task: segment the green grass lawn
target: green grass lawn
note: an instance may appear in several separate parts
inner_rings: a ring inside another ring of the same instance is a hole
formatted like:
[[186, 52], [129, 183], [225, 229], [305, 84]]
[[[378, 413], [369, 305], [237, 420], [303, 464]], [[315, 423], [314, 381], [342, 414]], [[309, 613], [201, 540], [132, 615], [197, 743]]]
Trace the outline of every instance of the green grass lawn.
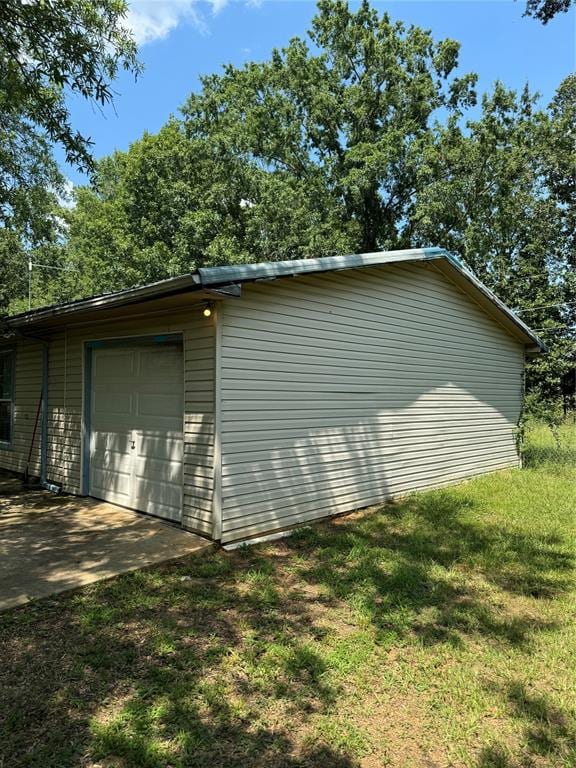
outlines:
[[574, 576], [576, 545], [576, 427], [565, 426], [560, 449], [542, 426], [530, 429], [525, 469], [500, 472], [445, 489], [416, 494], [392, 504], [300, 530], [288, 540], [230, 553], [210, 552], [168, 565], [127, 575], [75, 593], [0, 615], [0, 767], [180, 768], [187, 766], [262, 768], [423, 767], [528, 768], [576, 766], [576, 594]]

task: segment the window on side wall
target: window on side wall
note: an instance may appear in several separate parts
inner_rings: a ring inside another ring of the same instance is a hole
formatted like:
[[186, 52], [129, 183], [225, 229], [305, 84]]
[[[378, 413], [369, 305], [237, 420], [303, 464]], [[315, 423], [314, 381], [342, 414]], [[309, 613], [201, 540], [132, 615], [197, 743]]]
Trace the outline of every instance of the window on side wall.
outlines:
[[11, 446], [13, 435], [14, 384], [15, 354], [15, 350], [0, 350], [0, 447]]

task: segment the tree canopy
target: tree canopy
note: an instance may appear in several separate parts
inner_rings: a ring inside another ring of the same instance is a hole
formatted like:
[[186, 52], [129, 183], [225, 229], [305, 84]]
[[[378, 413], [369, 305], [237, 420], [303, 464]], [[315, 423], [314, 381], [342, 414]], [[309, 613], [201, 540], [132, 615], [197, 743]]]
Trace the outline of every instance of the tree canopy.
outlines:
[[566, 13], [575, 2], [575, 0], [527, 0], [525, 13], [524, 15], [533, 17], [546, 24], [553, 18], [560, 13]]
[[74, 130], [66, 100], [67, 95], [74, 93], [100, 106], [112, 100], [111, 84], [120, 67], [138, 73], [135, 42], [122, 25], [127, 6], [125, 0], [2, 0], [0, 6], [0, 311], [13, 298], [23, 292], [26, 279], [26, 250], [41, 247], [48, 258], [61, 233], [56, 214], [58, 197], [63, 191], [64, 179], [52, 155], [52, 147], [56, 142], [64, 148], [68, 161], [87, 171], [94, 171], [90, 139]]
[[553, 393], [574, 343], [576, 300], [574, 243], [576, 77], [566, 78], [547, 107], [527, 87], [519, 94], [499, 83], [476, 104], [476, 74], [458, 72], [459, 43], [451, 40], [435, 40], [430, 32], [397, 22], [364, 2], [353, 12], [343, 0], [321, 0], [307, 40], [296, 38], [264, 62], [225, 67], [222, 73], [203, 78], [201, 89], [189, 97], [179, 117], [172, 117], [156, 135], [146, 134], [125, 152], [118, 152], [96, 164], [95, 184], [76, 191], [76, 208], [63, 214], [67, 229], [66, 242], [52, 244], [50, 254], [75, 269], [58, 280], [52, 295], [76, 297], [172, 276], [204, 265], [297, 258], [423, 245], [441, 245], [455, 251], [552, 346], [553, 353], [530, 368], [529, 384]]
[[356, 226], [356, 248], [366, 251], [405, 243], [410, 236], [406, 225], [411, 213], [419, 159], [431, 138], [430, 121], [437, 110], [460, 114], [461, 108], [474, 102], [475, 75], [453, 76], [458, 60], [459, 43], [449, 40], [435, 42], [429, 32], [392, 21], [387, 13], [380, 15], [365, 1], [354, 14], [343, 1], [321, 0], [309, 37], [320, 53], [312, 53], [305, 42], [295, 38], [284, 51], [274, 51], [269, 62], [250, 65], [241, 70], [229, 66], [223, 75], [204, 79], [202, 93], [192, 95], [182, 111], [189, 134], [217, 141], [246, 162], [273, 173], [304, 181], [320, 177], [330, 197], [341, 207], [343, 217]]

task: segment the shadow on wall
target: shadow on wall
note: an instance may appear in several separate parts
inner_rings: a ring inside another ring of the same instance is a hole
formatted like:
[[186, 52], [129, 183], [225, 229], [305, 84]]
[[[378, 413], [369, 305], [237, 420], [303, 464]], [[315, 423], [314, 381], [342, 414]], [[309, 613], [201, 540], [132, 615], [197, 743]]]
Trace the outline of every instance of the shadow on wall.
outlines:
[[[402, 395], [382, 395], [372, 384], [358, 385], [352, 393], [342, 386], [336, 391], [324, 391], [325, 385], [301, 384], [302, 391], [271, 393], [279, 400], [288, 397], [292, 404], [300, 402], [299, 411], [265, 411], [266, 405], [258, 403], [258, 391], [250, 393], [250, 400], [238, 402], [234, 398], [224, 402], [223, 453], [223, 489], [224, 529], [227, 540], [249, 535], [375, 504], [388, 498], [420, 488], [449, 483], [477, 474], [518, 464], [514, 427], [520, 415], [520, 384], [494, 385], [487, 383], [478, 390], [467, 382], [437, 381], [432, 386], [411, 380], [402, 389]], [[382, 409], [380, 399], [390, 403], [390, 408]], [[240, 426], [242, 418], [247, 420], [245, 427]]]
[[[320, 717], [329, 717], [342, 694], [342, 677], [334, 673], [335, 663], [353, 668], [369, 660], [358, 636], [368, 629], [381, 647], [411, 643], [458, 645], [488, 637], [496, 648], [531, 654], [535, 637], [554, 628], [536, 610], [509, 609], [487, 597], [495, 587], [511, 597], [519, 595], [546, 601], [565, 592], [572, 581], [574, 560], [565, 542], [553, 535], [527, 535], [474, 519], [474, 501], [461, 489], [407, 499], [377, 511], [308, 528], [273, 547], [217, 553], [124, 577], [34, 609], [12, 612], [0, 633], [0, 679], [3, 732], [0, 738], [0, 755], [10, 767], [41, 764], [47, 768], [71, 768], [84, 759], [130, 768], [157, 768], [213, 765], [226, 768], [359, 768], [362, 757], [334, 734], [311, 738], [310, 725]], [[554, 713], [543, 734], [540, 729], [544, 704], [512, 686], [498, 694], [534, 733], [527, 755], [536, 756], [545, 738], [549, 749], [564, 750], [572, 737], [568, 714]], [[494, 762], [486, 750], [481, 768], [517, 765], [512, 762]], [[470, 570], [482, 574], [483, 580], [464, 578]]]
[[48, 399], [48, 434], [47, 457], [47, 479], [51, 482], [62, 486], [72, 493], [81, 493], [81, 447], [80, 440], [82, 419], [80, 406], [66, 404], [65, 393], [50, 380]]
[[311, 276], [246, 287], [241, 301], [228, 303], [223, 321], [222, 362], [222, 416], [224, 529], [228, 540], [367, 505], [414, 488], [447, 482], [517, 462], [514, 434], [521, 406], [523, 347], [431, 265], [412, 264]]

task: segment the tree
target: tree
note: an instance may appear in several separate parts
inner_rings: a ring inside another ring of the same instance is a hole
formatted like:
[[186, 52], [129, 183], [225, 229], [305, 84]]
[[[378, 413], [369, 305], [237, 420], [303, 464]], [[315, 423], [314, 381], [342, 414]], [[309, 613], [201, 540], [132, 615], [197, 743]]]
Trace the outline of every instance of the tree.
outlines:
[[573, 367], [576, 356], [576, 75], [570, 75], [560, 85], [548, 109], [541, 144], [540, 163], [544, 192], [555, 205], [555, 217], [548, 223], [556, 230], [550, 242], [557, 246], [549, 248], [549, 260], [555, 267], [552, 280], [562, 294], [560, 306], [549, 309], [546, 317], [535, 316], [532, 310], [523, 316], [530, 322], [537, 318], [538, 325], [550, 328], [542, 332], [551, 349], [549, 356], [534, 361], [529, 372], [529, 386], [547, 398], [558, 394], [558, 379]]
[[27, 295], [27, 250], [52, 242], [57, 236], [54, 216], [57, 208], [57, 196], [62, 190], [62, 177], [52, 156], [49, 144], [34, 128], [17, 114], [11, 114], [9, 108], [5, 108], [6, 95], [0, 88], [0, 205], [0, 314], [5, 312], [10, 302], [17, 297]]
[[568, 363], [568, 354], [574, 347], [575, 330], [573, 305], [576, 299], [573, 271], [574, 259], [569, 218], [573, 215], [574, 180], [570, 176], [575, 151], [570, 140], [570, 121], [574, 115], [570, 83], [563, 83], [548, 110], [537, 109], [537, 98], [526, 89], [519, 95], [497, 83], [493, 93], [483, 98], [481, 117], [463, 126], [453, 120], [437, 128], [438, 140], [432, 145], [422, 164], [414, 227], [414, 242], [427, 243], [434, 238], [464, 258], [477, 274], [508, 304], [519, 311], [523, 319], [538, 331], [550, 347], [551, 353], [531, 363], [527, 370], [527, 385], [548, 397], [557, 394], [561, 377]]
[[544, 24], [546, 24], [559, 13], [566, 13], [570, 8], [574, 4], [575, 0], [527, 0], [526, 9], [524, 15], [533, 17], [539, 20]]
[[223, 75], [204, 78], [202, 92], [191, 96], [183, 110], [188, 135], [211, 140], [253, 168], [303, 185], [321, 183], [331, 204], [342, 208], [344, 220], [358, 228], [357, 249], [366, 251], [407, 244], [406, 222], [410, 217], [420, 156], [431, 139], [431, 118], [438, 109], [457, 115], [462, 107], [473, 103], [475, 76], [452, 77], [458, 61], [459, 44], [449, 39], [436, 43], [429, 32], [392, 21], [387, 13], [380, 15], [364, 0], [355, 14], [343, 0], [320, 0], [309, 38], [320, 51], [312, 54], [305, 42], [295, 37], [286, 49], [273, 51], [270, 61], [250, 64], [241, 69], [227, 66]]
[[353, 249], [356, 230], [343, 221], [343, 210], [326, 199], [322, 181], [309, 179], [305, 183], [287, 175], [272, 174], [252, 166], [210, 140], [189, 137], [183, 122], [173, 118], [155, 135], [146, 134], [125, 152], [118, 152], [98, 164], [95, 176], [97, 186], [77, 189], [75, 209], [66, 215], [69, 228], [67, 258], [81, 276], [80, 280], [69, 278], [70, 296], [109, 290], [180, 274], [201, 266], [326, 254]]
[[68, 161], [85, 170], [93, 170], [89, 139], [74, 130], [66, 102], [68, 93], [75, 93], [101, 106], [112, 99], [111, 83], [121, 66], [136, 73], [139, 69], [134, 41], [122, 25], [127, 6], [125, 0], [4, 0], [0, 4], [0, 245], [4, 257], [0, 265], [0, 312], [4, 311], [9, 300], [22, 295], [26, 281], [26, 252], [31, 248], [42, 247], [44, 257], [51, 253], [60, 235], [56, 214], [57, 198], [62, 190], [63, 178], [52, 156], [52, 143], [59, 143], [64, 147]]
[[3, 109], [37, 127], [52, 141], [63, 144], [68, 161], [88, 171], [93, 165], [90, 149], [90, 140], [74, 130], [66, 102], [66, 92], [76, 93], [100, 106], [112, 101], [111, 85], [120, 67], [137, 73], [140, 68], [136, 58], [136, 44], [122, 23], [128, 7], [125, 0], [20, 0], [4, 0], [0, 5], [0, 85]]
[[204, 78], [202, 92], [189, 98], [181, 120], [172, 119], [156, 137], [147, 135], [128, 150], [98, 165], [97, 188], [79, 191], [76, 210], [70, 218], [70, 253], [85, 275], [82, 289], [125, 285], [180, 273], [205, 264], [305, 257], [397, 246], [407, 242], [418, 167], [423, 149], [432, 138], [431, 118], [439, 107], [453, 114], [474, 101], [472, 74], [460, 79], [450, 76], [457, 64], [458, 44], [448, 40], [436, 44], [428, 32], [394, 22], [385, 14], [380, 17], [365, 1], [355, 14], [341, 0], [322, 0], [310, 37], [320, 53], [312, 53], [303, 41], [295, 38], [284, 51], [274, 51], [270, 61], [241, 68], [227, 67], [223, 75]]

